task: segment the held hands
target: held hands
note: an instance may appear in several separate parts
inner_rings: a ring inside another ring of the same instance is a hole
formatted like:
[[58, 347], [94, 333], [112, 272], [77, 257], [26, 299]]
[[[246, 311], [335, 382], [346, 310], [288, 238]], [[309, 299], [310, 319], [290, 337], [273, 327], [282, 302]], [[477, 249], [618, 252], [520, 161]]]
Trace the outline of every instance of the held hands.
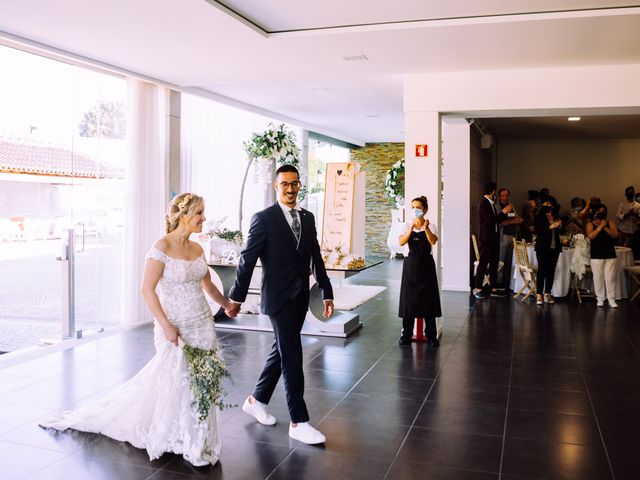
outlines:
[[228, 301], [225, 310], [225, 314], [230, 318], [235, 318], [239, 312], [241, 304], [230, 301]]
[[328, 318], [333, 314], [334, 310], [334, 305], [333, 300], [324, 300], [324, 309], [323, 316], [324, 318]]

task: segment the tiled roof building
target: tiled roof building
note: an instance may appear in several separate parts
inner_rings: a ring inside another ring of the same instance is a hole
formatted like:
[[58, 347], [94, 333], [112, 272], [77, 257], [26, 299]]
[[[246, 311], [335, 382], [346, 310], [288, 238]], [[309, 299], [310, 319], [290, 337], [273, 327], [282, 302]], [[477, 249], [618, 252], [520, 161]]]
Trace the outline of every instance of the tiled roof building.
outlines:
[[120, 168], [97, 161], [83, 154], [73, 152], [69, 149], [62, 146], [22, 139], [0, 137], [0, 173], [9, 173], [39, 175], [69, 177], [94, 178], [124, 178], [124, 170]]

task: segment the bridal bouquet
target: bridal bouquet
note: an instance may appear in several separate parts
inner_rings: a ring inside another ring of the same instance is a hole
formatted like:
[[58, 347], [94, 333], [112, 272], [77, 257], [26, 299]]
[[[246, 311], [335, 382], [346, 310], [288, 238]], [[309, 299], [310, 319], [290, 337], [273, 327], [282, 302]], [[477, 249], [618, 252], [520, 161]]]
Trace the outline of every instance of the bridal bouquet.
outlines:
[[223, 388], [222, 384], [225, 378], [230, 378], [231, 376], [224, 362], [215, 349], [210, 350], [197, 348], [186, 344], [179, 338], [179, 345], [182, 349], [188, 364], [190, 376], [190, 383], [194, 398], [194, 402], [197, 406], [199, 420], [204, 422], [207, 418], [212, 405], [214, 405], [222, 409], [234, 406], [224, 402], [223, 397], [227, 395]]

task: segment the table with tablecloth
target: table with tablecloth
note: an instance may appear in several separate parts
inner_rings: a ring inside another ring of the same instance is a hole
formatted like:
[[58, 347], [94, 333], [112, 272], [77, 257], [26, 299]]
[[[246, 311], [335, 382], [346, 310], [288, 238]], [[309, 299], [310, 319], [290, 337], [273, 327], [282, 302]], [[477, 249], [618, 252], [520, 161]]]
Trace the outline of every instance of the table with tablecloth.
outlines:
[[[555, 272], [554, 283], [551, 294], [555, 297], [563, 297], [567, 295], [571, 286], [571, 263], [573, 256], [574, 249], [565, 247], [560, 254]], [[627, 298], [631, 296], [631, 286], [625, 271], [625, 267], [634, 265], [634, 260], [632, 250], [627, 247], [616, 247], [616, 253], [617, 257], [616, 268], [618, 282], [617, 283], [616, 299]], [[523, 286], [523, 281], [517, 270], [517, 264], [514, 251], [513, 262], [513, 270], [511, 278], [511, 289], [518, 292]], [[533, 245], [527, 244], [527, 250], [530, 262], [533, 267], [537, 268], [537, 259]], [[580, 286], [593, 290], [593, 284], [591, 276], [582, 279]]]

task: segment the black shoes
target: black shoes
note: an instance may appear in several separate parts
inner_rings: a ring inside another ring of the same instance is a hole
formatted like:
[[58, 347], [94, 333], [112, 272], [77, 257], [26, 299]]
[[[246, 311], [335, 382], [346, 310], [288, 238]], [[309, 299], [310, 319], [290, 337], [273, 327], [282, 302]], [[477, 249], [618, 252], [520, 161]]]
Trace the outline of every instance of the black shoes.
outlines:
[[472, 293], [475, 298], [478, 299], [484, 299], [488, 298], [487, 294], [481, 289], [474, 289]]
[[[429, 340], [427, 343], [428, 346], [432, 348], [438, 348], [440, 344], [439, 340], [436, 338], [437, 339]], [[412, 340], [411, 339], [407, 340], [401, 337], [397, 343], [401, 346], [407, 346], [412, 344]]]
[[499, 288], [498, 289], [492, 290], [490, 295], [493, 297], [502, 298], [507, 296], [507, 292], [505, 289]]

